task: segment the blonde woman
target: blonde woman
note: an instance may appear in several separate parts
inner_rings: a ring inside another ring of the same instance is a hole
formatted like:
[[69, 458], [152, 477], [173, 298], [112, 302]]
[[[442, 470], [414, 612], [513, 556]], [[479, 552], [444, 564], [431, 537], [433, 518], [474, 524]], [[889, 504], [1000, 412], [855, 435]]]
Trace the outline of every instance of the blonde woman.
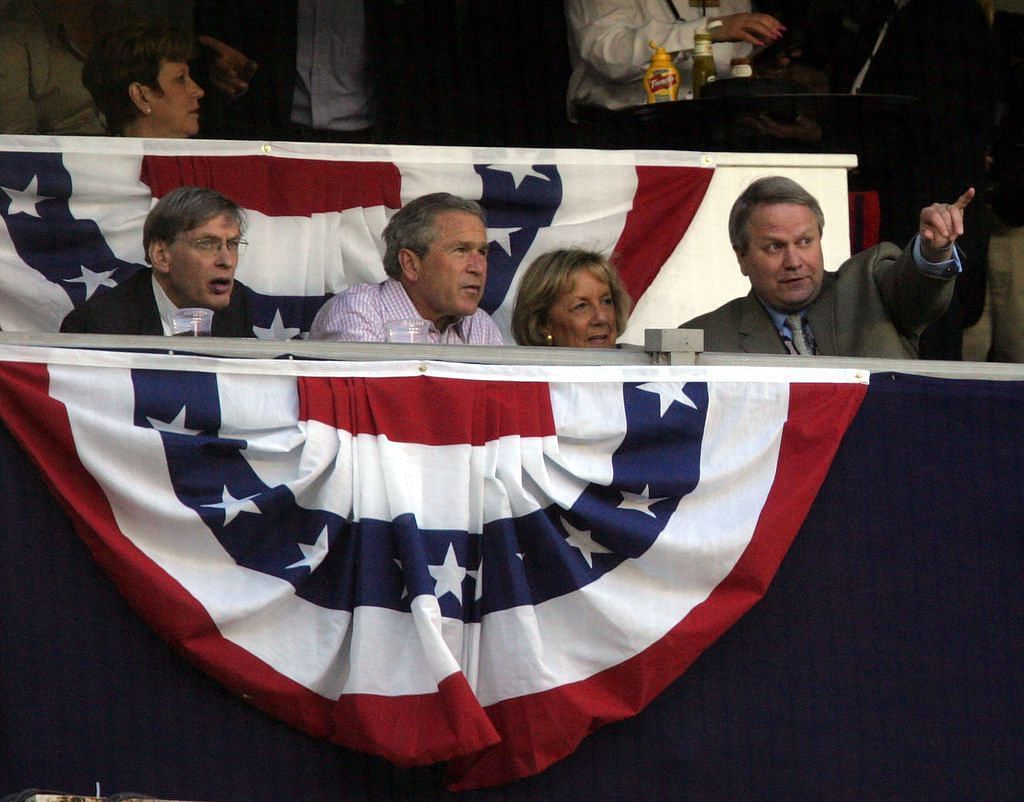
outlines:
[[568, 347], [614, 347], [629, 318], [631, 301], [612, 262], [601, 253], [575, 248], [566, 248], [542, 254], [529, 266], [520, 283], [512, 318], [512, 329], [516, 342], [521, 345], [548, 345]]

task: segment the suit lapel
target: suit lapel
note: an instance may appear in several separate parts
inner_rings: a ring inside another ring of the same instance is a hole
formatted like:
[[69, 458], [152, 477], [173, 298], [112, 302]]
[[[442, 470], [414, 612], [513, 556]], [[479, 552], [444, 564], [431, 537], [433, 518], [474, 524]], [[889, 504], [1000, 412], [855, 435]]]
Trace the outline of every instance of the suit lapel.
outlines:
[[133, 306], [136, 319], [135, 331], [143, 335], [160, 335], [164, 333], [152, 286], [152, 268], [137, 271], [137, 278], [132, 287], [134, 298]]
[[835, 355], [839, 353], [839, 345], [834, 326], [835, 316], [833, 308], [836, 299], [833, 287], [835, 280], [835, 274], [826, 272], [824, 275], [822, 288], [818, 298], [808, 311], [806, 317], [815, 338], [816, 353], [820, 355]]
[[254, 335], [248, 309], [247, 288], [236, 280], [228, 307], [216, 313], [213, 320], [213, 336], [234, 337], [253, 337]]
[[788, 353], [769, 315], [752, 291], [744, 299], [738, 329], [740, 350], [745, 353], [760, 354], [769, 353]]

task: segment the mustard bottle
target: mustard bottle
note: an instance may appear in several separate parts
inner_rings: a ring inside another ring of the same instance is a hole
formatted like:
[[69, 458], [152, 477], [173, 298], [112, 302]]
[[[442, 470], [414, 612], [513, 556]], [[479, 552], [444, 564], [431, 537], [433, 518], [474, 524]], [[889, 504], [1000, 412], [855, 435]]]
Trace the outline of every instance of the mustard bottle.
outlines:
[[680, 74], [666, 51], [652, 41], [648, 43], [655, 52], [645, 73], [643, 81], [648, 104], [662, 102], [673, 101], [677, 100], [680, 83]]

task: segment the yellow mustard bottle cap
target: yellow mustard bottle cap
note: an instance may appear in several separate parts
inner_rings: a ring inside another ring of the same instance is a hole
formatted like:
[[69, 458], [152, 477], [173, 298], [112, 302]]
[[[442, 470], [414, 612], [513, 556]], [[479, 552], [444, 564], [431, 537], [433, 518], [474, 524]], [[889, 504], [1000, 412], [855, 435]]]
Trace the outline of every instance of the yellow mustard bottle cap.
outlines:
[[649, 45], [655, 52], [651, 60], [652, 66], [668, 66], [672, 64], [672, 59], [662, 46], [658, 46], [654, 41], [649, 41]]

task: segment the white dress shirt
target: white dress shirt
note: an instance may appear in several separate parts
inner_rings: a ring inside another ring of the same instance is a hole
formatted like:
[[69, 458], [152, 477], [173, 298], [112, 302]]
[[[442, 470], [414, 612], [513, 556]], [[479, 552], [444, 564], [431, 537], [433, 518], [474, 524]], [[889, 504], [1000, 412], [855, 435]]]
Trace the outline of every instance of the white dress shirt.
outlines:
[[[674, 5], [683, 21], [677, 21], [668, 0], [565, 0], [572, 68], [567, 97], [569, 119], [576, 120], [573, 108], [577, 103], [616, 109], [643, 104], [646, 100], [642, 79], [654, 52], [648, 44], [651, 40], [671, 54], [679, 53], [675, 62], [681, 77], [680, 100], [690, 91], [692, 59], [687, 57], [694, 46], [693, 35], [706, 24], [700, 8], [691, 8], [688, 0], [674, 0]], [[728, 76], [731, 58], [748, 55], [752, 47], [748, 43], [721, 43], [712, 45], [719, 76]], [[752, 11], [749, 0], [720, 0], [719, 7], [707, 7], [707, 16], [716, 18]]]

